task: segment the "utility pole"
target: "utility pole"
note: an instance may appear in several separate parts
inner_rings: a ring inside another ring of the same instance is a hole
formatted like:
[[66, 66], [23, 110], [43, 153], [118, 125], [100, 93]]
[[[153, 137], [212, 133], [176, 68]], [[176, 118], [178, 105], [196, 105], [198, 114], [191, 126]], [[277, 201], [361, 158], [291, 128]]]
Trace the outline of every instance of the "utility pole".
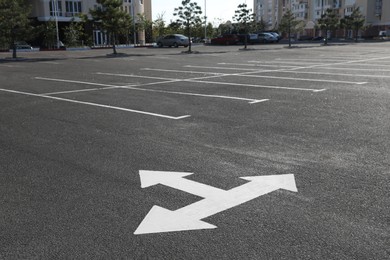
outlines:
[[54, 12], [56, 28], [56, 35], [57, 45], [57, 49], [61, 48], [60, 47], [59, 33], [58, 20], [58, 9], [59, 11], [58, 4], [58, 0], [52, 0], [52, 11]]
[[207, 21], [206, 6], [206, 0], [204, 2], [205, 16], [204, 15], [205, 21], [205, 35], [204, 40], [205, 38], [205, 42], [206, 44], [207, 34]]
[[133, 29], [134, 31], [133, 35], [134, 43], [134, 47], [136, 46], [137, 38], [136, 33], [137, 35], [136, 28], [135, 13], [135, 2], [136, 1], [132, 0], [132, 8], [133, 24]]

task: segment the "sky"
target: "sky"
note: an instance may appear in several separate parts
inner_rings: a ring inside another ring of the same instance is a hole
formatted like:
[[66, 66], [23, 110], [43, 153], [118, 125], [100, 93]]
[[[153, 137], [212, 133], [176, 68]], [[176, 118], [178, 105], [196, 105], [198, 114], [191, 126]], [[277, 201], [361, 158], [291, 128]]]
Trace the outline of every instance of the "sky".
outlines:
[[[240, 4], [245, 3], [247, 4], [248, 8], [253, 10], [253, 0], [194, 0], [191, 2], [196, 2], [202, 9], [203, 15], [204, 17], [204, 7], [206, 1], [206, 11], [207, 21], [212, 23], [214, 25], [218, 25], [229, 20], [232, 21], [232, 17], [235, 15], [235, 11]], [[182, 0], [152, 0], [152, 8], [153, 20], [157, 20], [158, 16], [164, 14], [164, 20], [168, 23], [172, 20], [176, 20], [177, 18], [173, 16], [174, 9], [182, 5], [181, 4]]]

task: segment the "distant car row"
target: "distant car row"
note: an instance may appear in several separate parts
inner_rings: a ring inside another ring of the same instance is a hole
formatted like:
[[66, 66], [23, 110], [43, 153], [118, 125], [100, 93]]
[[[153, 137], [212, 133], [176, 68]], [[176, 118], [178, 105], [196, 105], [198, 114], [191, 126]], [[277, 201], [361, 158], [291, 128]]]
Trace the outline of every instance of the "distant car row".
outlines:
[[227, 34], [211, 39], [211, 44], [220, 45], [230, 45], [241, 44], [245, 42], [245, 37], [247, 37], [247, 42], [248, 44], [269, 43], [274, 43], [278, 42], [281, 38], [279, 34], [275, 32], [260, 32], [262, 33], [250, 34], [246, 35], [240, 34]]
[[[219, 45], [228, 45], [243, 44], [245, 41], [245, 37], [247, 37], [247, 44], [268, 43], [274, 43], [278, 42], [281, 38], [279, 34], [275, 32], [262, 32], [260, 33], [243, 35], [245, 34], [227, 34], [214, 38], [210, 40], [210, 44]], [[159, 38], [157, 41], [157, 46], [161, 48], [165, 46], [170, 47], [176, 47], [182, 46], [186, 47], [190, 44], [189, 38], [181, 34], [171, 34]]]

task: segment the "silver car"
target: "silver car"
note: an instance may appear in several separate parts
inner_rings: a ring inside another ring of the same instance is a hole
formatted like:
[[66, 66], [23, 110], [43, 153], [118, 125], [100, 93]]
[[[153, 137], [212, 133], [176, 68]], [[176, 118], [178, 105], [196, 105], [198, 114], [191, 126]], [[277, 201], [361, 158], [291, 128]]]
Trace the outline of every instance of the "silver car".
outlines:
[[172, 46], [178, 48], [176, 47], [182, 46], [187, 47], [189, 44], [189, 38], [183, 35], [179, 34], [170, 34], [172, 35], [167, 35], [158, 39], [157, 44], [160, 48], [165, 46], [172, 47]]

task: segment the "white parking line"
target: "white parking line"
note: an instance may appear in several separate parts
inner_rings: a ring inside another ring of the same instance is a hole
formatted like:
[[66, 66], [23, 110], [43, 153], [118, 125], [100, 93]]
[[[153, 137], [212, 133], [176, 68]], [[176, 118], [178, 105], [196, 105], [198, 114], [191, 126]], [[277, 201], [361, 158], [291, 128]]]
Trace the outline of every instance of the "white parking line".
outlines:
[[142, 70], [149, 71], [153, 71], [168, 72], [172, 72], [185, 73], [198, 74], [202, 74], [219, 75], [230, 75], [228, 74], [221, 73], [209, 72], [192, 71], [175, 70], [161, 69], [145, 68], [140, 69]]
[[111, 87], [118, 87], [118, 86], [107, 84], [96, 83], [90, 82], [79, 81], [71, 80], [57, 79], [51, 78], [39, 77], [35, 77], [35, 79], [39, 80], [54, 81], [59, 82], [74, 83], [79, 84], [92, 85], [96, 86]]
[[160, 114], [148, 112], [137, 110], [129, 109], [125, 108], [106, 105], [96, 103], [79, 101], [75, 100], [56, 97], [44, 95], [25, 92], [11, 90], [5, 89], [0, 89], [0, 91], [18, 94], [44, 98], [56, 100], [68, 102], [92, 106], [105, 108], [123, 111], [141, 114], [157, 117], [176, 120], [182, 119], [190, 117], [190, 115], [187, 115], [176, 117]]
[[[303, 81], [320, 82], [334, 83], [349, 84], [355, 84], [360, 85], [367, 84], [367, 82], [360, 82], [346, 81], [328, 80], [317, 79], [309, 78], [303, 78], [285, 77], [270, 76], [258, 75], [245, 75], [239, 74], [233, 76], [246, 77], [262, 78], [277, 79], [282, 79], [299, 81]], [[320, 74], [322, 73], [317, 73]]]
[[[147, 89], [142, 88], [134, 87], [134, 85], [126, 86], [114, 86], [110, 85], [111, 88], [122, 88], [140, 91], [153, 92], [157, 92], [162, 93], [179, 95], [196, 96], [213, 98], [228, 99], [235, 100], [248, 101], [248, 103], [253, 104], [267, 101], [270, 99], [261, 99], [245, 98], [230, 96], [214, 95], [185, 92], [167, 91], [163, 90]], [[66, 82], [82, 84], [93, 85], [103, 85], [99, 83], [98, 83], [79, 81], [59, 79], [50, 78], [46, 78], [36, 77], [36, 79], [62, 82]], [[121, 74], [115, 74], [109, 73], [110, 76], [118, 76], [122, 77], [124, 76], [131, 77], [131, 75]], [[162, 84], [175, 82], [179, 82], [179, 80], [174, 80], [176, 81], [167, 81], [155, 83], [153, 84]], [[139, 84], [138, 86], [143, 86], [144, 84]], [[73, 91], [70, 91], [66, 93], [70, 93]], [[151, 84], [146, 84], [144, 85], [149, 85]], [[76, 92], [78, 91], [74, 91], [72, 92]]]
[[[153, 83], [154, 84], [161, 84], [184, 81], [185, 82], [193, 82], [205, 84], [226, 85], [237, 86], [241, 86], [257, 88], [279, 89], [292, 90], [302, 91], [321, 92], [327, 90], [325, 89], [321, 89], [299, 88], [286, 87], [278, 86], [257, 85], [249, 84], [231, 83], [227, 82], [207, 81], [204, 79], [209, 79], [214, 78], [222, 76], [220, 75], [216, 76], [212, 76], [195, 78], [185, 79], [180, 79], [182, 80], [177, 79], [163, 78], [159, 77], [159, 79], [164, 79], [168, 81]], [[118, 76], [131, 77], [134, 75], [121, 74], [107, 73], [107, 75], [114, 76]], [[222, 75], [225, 76], [239, 76], [242, 74], [225, 74], [227, 75]], [[140, 84], [137, 86], [144, 86], [149, 85], [151, 84]], [[150, 90], [144, 89], [138, 89], [141, 90], [148, 91]], [[256, 99], [251, 99], [254, 100], [258, 100]], [[101, 74], [103, 73], [98, 73]], [[141, 76], [136, 76], [139, 77]]]
[[[280, 73], [286, 73], [303, 74], [308, 74], [323, 75], [340, 76], [358, 77], [365, 77], [382, 78], [390, 78], [390, 76], [382, 75], [373, 75], [353, 74], [334, 73], [318, 72], [297, 71], [296, 71], [286, 71]], [[340, 70], [339, 68], [338, 70]]]
[[106, 87], [102, 88], [93, 88], [89, 89], [73, 90], [66, 91], [54, 92], [40, 94], [43, 95], [53, 95], [64, 94], [75, 93], [84, 92], [97, 91], [101, 90], [114, 89], [119, 87]]
[[196, 68], [213, 69], [229, 70], [248, 71], [257, 71], [260, 69], [242, 68], [238, 68], [222, 67], [214, 67], [200, 66], [190, 65], [186, 65], [183, 67], [192, 68]]
[[262, 64], [257, 64], [257, 62], [251, 62], [256, 64], [252, 64], [234, 63], [218, 63], [218, 65], [233, 65], [242, 66], [259, 67], [273, 67], [280, 68], [284, 67], [289, 68], [294, 68], [299, 66], [284, 65], [286, 66], [282, 65], [266, 64], [265, 65], [263, 61]]

